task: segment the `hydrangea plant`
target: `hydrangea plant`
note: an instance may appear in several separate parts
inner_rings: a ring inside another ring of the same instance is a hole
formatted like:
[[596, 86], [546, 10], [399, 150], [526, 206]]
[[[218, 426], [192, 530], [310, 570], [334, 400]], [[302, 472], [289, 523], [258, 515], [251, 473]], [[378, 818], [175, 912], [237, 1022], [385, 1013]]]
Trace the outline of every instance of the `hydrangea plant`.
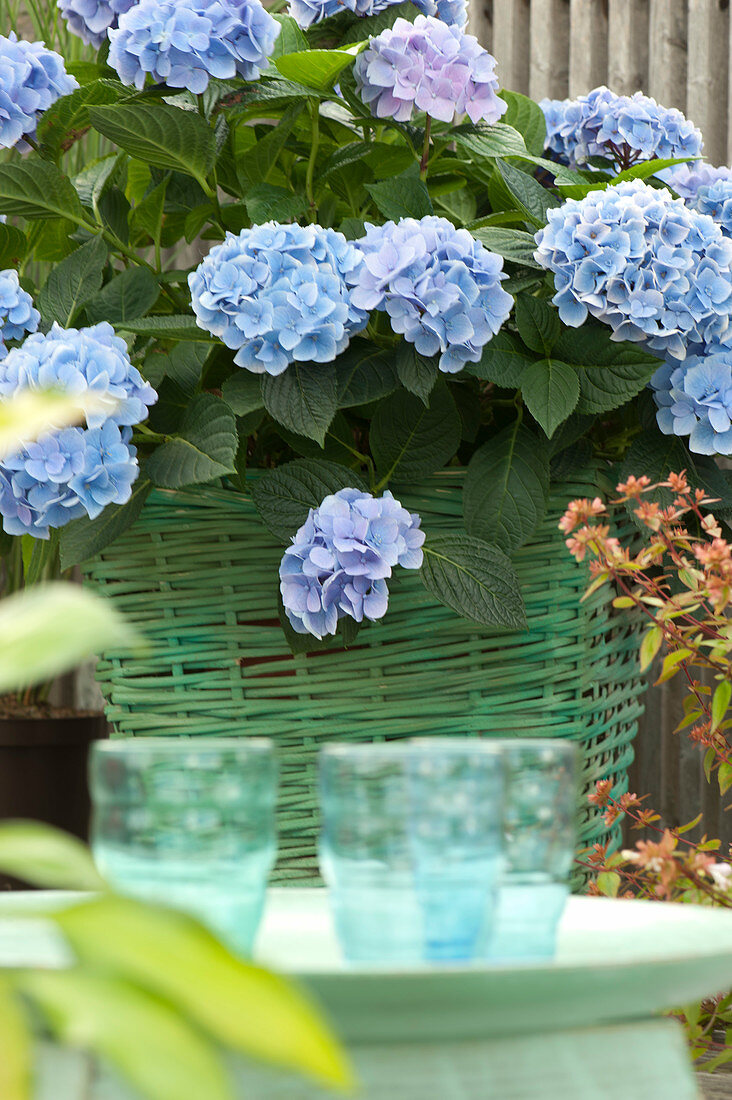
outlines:
[[[729, 452], [732, 268], [727, 191], [732, 172], [702, 162], [702, 134], [672, 106], [599, 88], [574, 101], [540, 105], [501, 86], [501, 64], [467, 32], [464, 1], [291, 0], [288, 12], [272, 15], [256, 0], [58, 0], [69, 29], [99, 52], [73, 67], [38, 43], [0, 41], [0, 140], [8, 152], [0, 180], [0, 396], [50, 383], [67, 392], [105, 394], [109, 404], [80, 428], [59, 428], [9, 454], [0, 469], [0, 509], [7, 538], [23, 537], [68, 567], [98, 552], [136, 519], [149, 491], [214, 484], [251, 496], [271, 537], [280, 543], [280, 622], [293, 649], [352, 643], [357, 628], [378, 631], [394, 589], [417, 572], [431, 595], [479, 624], [519, 629], [525, 618], [512, 556], [537, 531], [556, 481], [613, 461], [630, 461], [662, 481], [666, 462], [732, 501], [713, 456]], [[462, 507], [439, 533], [419, 500], [422, 483], [445, 469], [451, 485], [463, 483]], [[78, 143], [90, 131], [106, 142], [106, 154], [74, 173]]]

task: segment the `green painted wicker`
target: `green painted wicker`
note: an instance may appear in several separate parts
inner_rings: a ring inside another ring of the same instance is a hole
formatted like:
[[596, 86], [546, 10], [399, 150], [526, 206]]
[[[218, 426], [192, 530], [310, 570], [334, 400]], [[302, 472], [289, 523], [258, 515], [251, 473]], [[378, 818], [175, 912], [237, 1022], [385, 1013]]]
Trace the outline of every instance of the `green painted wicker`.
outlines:
[[[625, 620], [621, 626], [600, 596], [579, 603], [588, 577], [565, 550], [555, 523], [570, 496], [596, 493], [596, 484], [568, 483], [552, 500], [549, 515], [532, 541], [514, 556], [528, 610], [529, 631], [520, 633], [492, 632], [461, 618], [429, 597], [417, 575], [400, 569], [392, 582], [389, 613], [382, 622], [364, 630], [351, 650], [292, 656], [284, 643], [276, 611], [279, 560], [283, 551], [260, 522], [249, 496], [217, 488], [153, 492], [136, 523], [87, 568], [87, 576], [151, 639], [152, 649], [145, 657], [105, 654], [98, 667], [98, 678], [107, 700], [107, 714], [118, 736], [172, 735], [268, 735], [279, 746], [281, 779], [279, 880], [314, 876], [317, 811], [314, 762], [317, 746], [328, 740], [374, 740], [429, 734], [522, 735], [568, 737], [582, 744], [584, 788], [608, 776], [624, 791], [641, 706], [635, 642]], [[421, 514], [428, 535], [457, 525], [461, 512], [461, 471], [450, 469], [435, 475], [418, 493], [400, 494], [405, 505]], [[581, 798], [581, 845], [618, 840]]]

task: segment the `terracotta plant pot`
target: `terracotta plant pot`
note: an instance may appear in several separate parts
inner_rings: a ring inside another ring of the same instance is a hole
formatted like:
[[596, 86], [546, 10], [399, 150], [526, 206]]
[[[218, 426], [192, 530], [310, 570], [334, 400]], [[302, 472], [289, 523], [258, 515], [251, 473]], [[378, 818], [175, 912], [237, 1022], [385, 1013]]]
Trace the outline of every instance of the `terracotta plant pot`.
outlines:
[[[65, 717], [0, 717], [0, 820], [12, 818], [28, 818], [48, 823], [68, 831], [83, 839], [88, 837], [90, 805], [86, 771], [89, 742], [106, 736], [106, 722], [103, 715], [85, 715]], [[19, 884], [7, 876], [0, 875], [0, 889], [14, 889]]]

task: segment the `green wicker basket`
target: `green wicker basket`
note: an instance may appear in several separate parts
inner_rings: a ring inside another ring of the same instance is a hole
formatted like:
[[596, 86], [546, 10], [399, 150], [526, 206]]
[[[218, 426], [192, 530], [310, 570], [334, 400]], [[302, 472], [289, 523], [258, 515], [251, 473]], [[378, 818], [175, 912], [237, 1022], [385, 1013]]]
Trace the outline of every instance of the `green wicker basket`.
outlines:
[[[533, 539], [514, 555], [529, 616], [527, 632], [491, 631], [461, 618], [429, 596], [417, 575], [400, 569], [391, 586], [390, 607], [384, 620], [363, 630], [351, 650], [291, 656], [277, 618], [278, 564], [283, 551], [262, 524], [248, 495], [217, 488], [153, 492], [136, 523], [85, 569], [88, 581], [99, 587], [151, 640], [151, 650], [143, 657], [105, 653], [97, 668], [115, 735], [253, 735], [274, 737], [280, 753], [279, 861], [275, 880], [307, 879], [316, 875], [315, 841], [317, 828], [316, 750], [325, 740], [372, 740], [434, 734], [568, 737], [582, 745], [584, 790], [608, 776], [624, 791], [641, 704], [635, 640], [625, 620], [615, 620], [602, 595], [580, 602], [588, 577], [566, 551], [556, 525], [568, 498], [596, 493], [596, 483], [569, 483], [553, 496], [548, 516]], [[448, 469], [433, 476], [418, 492], [400, 494], [403, 504], [422, 515], [427, 536], [460, 524], [462, 470]], [[579, 808], [581, 847], [618, 840], [582, 796]]]

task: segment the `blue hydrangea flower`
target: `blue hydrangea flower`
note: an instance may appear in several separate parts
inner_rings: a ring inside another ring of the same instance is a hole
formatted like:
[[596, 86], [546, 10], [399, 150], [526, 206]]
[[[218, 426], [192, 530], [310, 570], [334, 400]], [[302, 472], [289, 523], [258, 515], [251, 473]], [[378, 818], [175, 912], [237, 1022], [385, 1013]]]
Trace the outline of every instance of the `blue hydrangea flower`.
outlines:
[[22, 141], [23, 135], [34, 136], [40, 116], [58, 99], [79, 88], [78, 82], [66, 72], [63, 59], [59, 54], [46, 49], [43, 43], [19, 40], [12, 32], [8, 37], [0, 36], [0, 148], [27, 148], [27, 144]]
[[[467, 25], [468, 21], [468, 13], [467, 0], [436, 0], [436, 18], [450, 26], [455, 26], [463, 30]], [[427, 4], [419, 3], [416, 6], [427, 15], [432, 14], [427, 8]]]
[[363, 260], [356, 246], [339, 233], [316, 225], [279, 224], [272, 222], [243, 230], [238, 236], [229, 233], [223, 243], [214, 247], [189, 279], [194, 314], [200, 327], [219, 337], [229, 348], [238, 350], [234, 362], [255, 373], [281, 374], [292, 361], [330, 362], [347, 347], [351, 336], [365, 326], [368, 316], [354, 305], [348, 283]]
[[131, 487], [139, 473], [135, 447], [131, 443], [133, 425], [143, 419], [157, 396], [130, 362], [124, 342], [115, 336], [111, 326], [104, 323], [83, 330], [63, 329], [55, 325], [49, 334], [28, 336], [22, 346], [11, 350], [0, 364], [0, 398], [20, 391], [55, 387], [78, 396], [86, 392], [111, 395], [119, 403], [107, 412], [89, 413], [86, 427], [74, 427], [53, 431], [4, 458], [0, 464], [0, 513], [6, 533], [16, 535], [28, 533], [38, 538], [48, 538], [50, 529], [60, 527], [83, 514], [96, 518], [108, 503], [123, 504], [131, 497]]
[[570, 200], [548, 212], [548, 225], [536, 234], [538, 263], [553, 272], [556, 293], [553, 299], [565, 324], [578, 328], [590, 314], [612, 327], [614, 340], [643, 341], [652, 349], [681, 360], [686, 356], [688, 343], [732, 345], [732, 244], [711, 217], [690, 209], [681, 199], [674, 199], [670, 193], [635, 180], [589, 194], [580, 200]]
[[489, 251], [466, 230], [456, 228], [446, 218], [427, 216], [419, 220], [409, 218], [379, 226], [367, 225], [367, 236], [356, 242], [364, 257], [364, 264], [355, 272], [352, 302], [364, 310], [378, 309], [388, 313], [394, 331], [403, 335], [424, 356], [440, 354], [439, 367], [445, 373], [459, 372], [467, 362], [478, 362], [484, 346], [499, 330], [509, 315], [514, 299], [499, 286], [505, 277], [502, 259]]
[[0, 271], [0, 361], [7, 355], [6, 341], [20, 340], [25, 334], [37, 331], [41, 314], [34, 308], [32, 298], [20, 285], [17, 271], [9, 269]]
[[[288, 11], [301, 27], [306, 28], [347, 9], [359, 17], [370, 17], [398, 3], [402, 0], [290, 0]], [[467, 23], [467, 0], [414, 0], [415, 5], [422, 14], [436, 17], [445, 23], [463, 28]]]
[[593, 157], [602, 157], [610, 160], [617, 166], [641, 160], [701, 156], [702, 134], [678, 109], [662, 107], [653, 99], [638, 92], [631, 96], [617, 95], [602, 85], [578, 99], [540, 101], [547, 125], [546, 149], [558, 160], [571, 166], [586, 164]]
[[724, 167], [714, 167], [700, 160], [669, 167], [658, 173], [658, 177], [668, 184], [682, 198], [694, 205], [700, 187], [710, 185], [720, 180], [732, 180], [732, 168]]
[[[365, 18], [375, 15], [402, 1], [400, 0], [290, 0], [288, 12], [303, 29], [341, 12], [348, 11], [359, 17]], [[421, 0], [416, 6], [427, 14], [435, 14], [437, 9], [435, 0]]]
[[712, 345], [704, 354], [688, 356], [682, 364], [668, 362], [659, 367], [651, 381], [657, 408], [657, 423], [664, 434], [688, 437], [688, 445], [691, 452], [709, 455], [732, 455], [732, 349]]
[[350, 3], [346, 4], [345, 0], [290, 0], [288, 14], [295, 19], [299, 26], [305, 29], [345, 10], [354, 10]]
[[413, 24], [399, 17], [393, 26], [371, 39], [367, 48], [356, 57], [354, 72], [360, 96], [376, 117], [408, 122], [416, 109], [446, 123], [465, 114], [474, 122], [496, 123], [508, 107], [497, 95], [498, 83], [495, 73], [495, 58], [480, 46], [476, 38], [431, 16], [418, 15]]
[[124, 84], [143, 89], [148, 73], [156, 81], [200, 95], [205, 90], [211, 77], [229, 79], [238, 76], [246, 80], [257, 80], [267, 65], [281, 26], [264, 8], [258, 0], [188, 0], [184, 5], [175, 0], [141, 0], [118, 18], [118, 27], [108, 32], [110, 43], [109, 64], [116, 70]]
[[101, 398], [110, 397], [110, 409], [88, 414], [88, 428], [100, 428], [108, 419], [120, 426], [136, 425], [146, 418], [149, 407], [157, 401], [157, 394], [131, 363], [125, 342], [117, 336], [109, 323], [103, 322], [80, 330], [62, 328], [55, 323], [49, 333], [29, 336], [19, 348], [14, 349], [0, 365], [0, 399], [23, 389], [41, 389], [56, 388], [76, 396], [89, 392]]
[[560, 163], [576, 168], [578, 162], [575, 155], [578, 149], [580, 129], [582, 121], [582, 106], [578, 100], [560, 100], [542, 99], [539, 104], [545, 116], [546, 128], [545, 151]]
[[285, 611], [294, 630], [302, 634], [309, 633], [320, 639], [336, 633], [338, 620], [346, 615], [358, 622], [382, 618], [388, 607], [387, 581], [396, 565], [413, 569], [422, 566], [424, 534], [420, 529], [420, 516], [410, 513], [386, 490], [380, 499], [354, 488], [347, 488], [325, 498], [317, 509], [312, 509], [285, 552], [280, 565], [280, 589]]
[[709, 215], [720, 227], [723, 233], [728, 237], [732, 236], [732, 178], [728, 179], [721, 178], [710, 184], [702, 185], [698, 188], [693, 208], [703, 214]]
[[70, 31], [79, 37], [87, 44], [98, 50], [107, 39], [107, 31], [117, 27], [119, 16], [129, 10], [138, 0], [57, 0], [57, 5]]

